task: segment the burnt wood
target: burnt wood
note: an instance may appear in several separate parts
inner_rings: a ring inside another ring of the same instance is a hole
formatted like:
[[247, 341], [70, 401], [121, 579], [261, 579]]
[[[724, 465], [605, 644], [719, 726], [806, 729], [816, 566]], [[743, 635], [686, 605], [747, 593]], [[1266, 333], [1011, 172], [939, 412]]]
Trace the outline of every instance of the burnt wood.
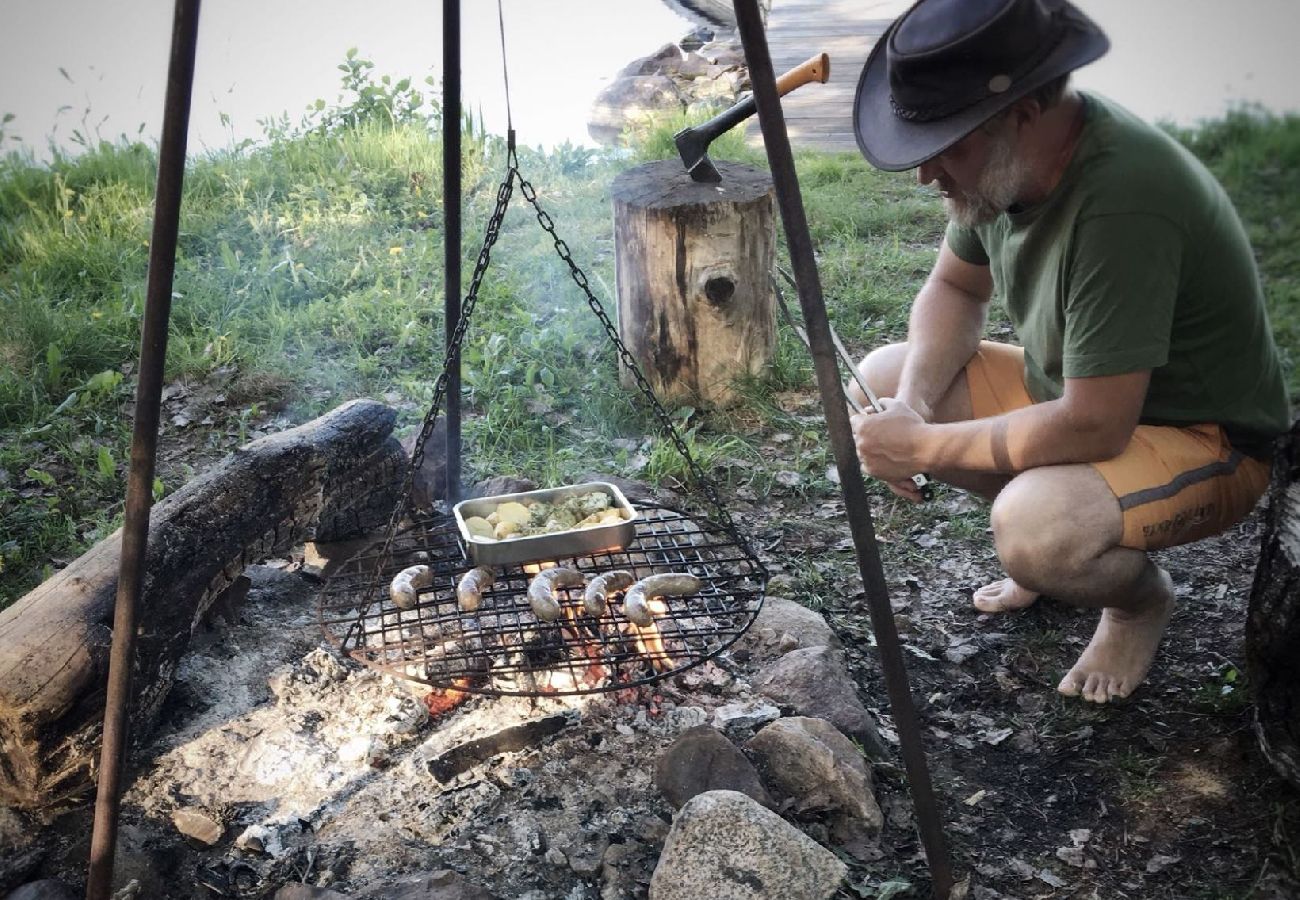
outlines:
[[1266, 513], [1262, 552], [1252, 587], [1246, 630], [1246, 653], [1248, 677], [1256, 704], [1256, 729], [1262, 751], [1281, 775], [1300, 789], [1300, 420], [1276, 454]]
[[[651, 162], [618, 175], [611, 187], [614, 215], [619, 334], [661, 402], [726, 406], [738, 399], [732, 383], [743, 376], [759, 374], [771, 360], [775, 347], [775, 302], [771, 279], [775, 250], [774, 191], [768, 172], [738, 163], [714, 162], [723, 178], [720, 184], [696, 183], [678, 159]], [[636, 387], [631, 373], [625, 369], [620, 378], [626, 388]]]
[[[336, 540], [382, 526], [392, 511], [406, 458], [392, 432], [396, 413], [384, 404], [359, 399], [303, 425], [247, 444], [158, 504], [152, 512], [139, 613], [130, 726], [133, 747], [148, 736], [192, 634], [213, 607], [237, 603], [243, 570], [250, 564], [283, 553], [307, 539]], [[0, 802], [24, 808], [49, 808], [81, 795], [94, 784], [98, 763], [121, 538], [118, 530], [0, 614]]]

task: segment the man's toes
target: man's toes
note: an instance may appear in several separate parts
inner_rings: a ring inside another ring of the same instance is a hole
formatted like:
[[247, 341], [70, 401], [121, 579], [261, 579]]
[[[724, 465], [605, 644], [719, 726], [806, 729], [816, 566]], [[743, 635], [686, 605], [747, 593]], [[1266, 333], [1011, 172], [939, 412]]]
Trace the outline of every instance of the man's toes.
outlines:
[[1059, 693], [1068, 696], [1079, 696], [1083, 686], [1083, 678], [1072, 669], [1062, 679], [1057, 688]]
[[1105, 703], [1108, 698], [1108, 688], [1109, 680], [1104, 674], [1095, 672], [1089, 674], [1082, 692], [1084, 699], [1096, 703]]

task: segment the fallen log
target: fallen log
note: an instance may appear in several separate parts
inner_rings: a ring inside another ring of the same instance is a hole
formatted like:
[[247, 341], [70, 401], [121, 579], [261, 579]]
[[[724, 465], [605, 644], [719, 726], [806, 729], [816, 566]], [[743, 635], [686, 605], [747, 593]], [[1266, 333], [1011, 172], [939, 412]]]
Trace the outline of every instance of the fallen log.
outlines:
[[[132, 749], [148, 737], [192, 634], [215, 603], [241, 587], [240, 577], [246, 566], [315, 538], [334, 541], [384, 525], [392, 508], [406, 458], [392, 433], [395, 411], [375, 401], [357, 400], [301, 426], [249, 443], [154, 507], [139, 608], [130, 725]], [[0, 802], [31, 809], [58, 806], [92, 788], [97, 772], [121, 534], [118, 530], [0, 614]]]
[[1247, 675], [1255, 702], [1256, 731], [1263, 753], [1282, 776], [1300, 789], [1300, 422], [1296, 423], [1275, 459], [1265, 523], [1262, 551], [1252, 586], [1246, 630]]

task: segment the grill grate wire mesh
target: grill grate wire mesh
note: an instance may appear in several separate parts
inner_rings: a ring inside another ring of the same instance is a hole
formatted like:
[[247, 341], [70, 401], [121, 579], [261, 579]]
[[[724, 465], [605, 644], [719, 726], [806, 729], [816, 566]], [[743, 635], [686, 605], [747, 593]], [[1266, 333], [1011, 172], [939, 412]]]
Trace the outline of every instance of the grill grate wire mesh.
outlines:
[[[623, 568], [638, 579], [661, 572], [691, 572], [705, 583], [697, 595], [667, 598], [653, 625], [641, 628], [627, 620], [616, 597], [600, 617], [589, 617], [582, 608], [583, 587], [556, 591], [564, 612], [557, 622], [541, 623], [529, 608], [526, 591], [536, 566], [501, 567], [475, 613], [460, 610], [455, 588], [461, 576], [472, 567], [452, 516], [436, 515], [412, 522], [397, 532], [369, 608], [360, 608], [381, 555], [375, 547], [352, 558], [327, 580], [319, 596], [319, 619], [327, 638], [346, 654], [372, 668], [435, 687], [488, 695], [588, 694], [648, 684], [696, 666], [727, 648], [750, 626], [760, 609], [768, 576], [758, 560], [714, 522], [692, 518], [670, 507], [640, 504], [635, 537], [624, 549], [553, 559], [554, 564], [575, 568], [588, 578]], [[431, 567], [433, 584], [419, 590], [415, 608], [399, 610], [387, 596], [387, 584], [399, 570], [421, 564]]]

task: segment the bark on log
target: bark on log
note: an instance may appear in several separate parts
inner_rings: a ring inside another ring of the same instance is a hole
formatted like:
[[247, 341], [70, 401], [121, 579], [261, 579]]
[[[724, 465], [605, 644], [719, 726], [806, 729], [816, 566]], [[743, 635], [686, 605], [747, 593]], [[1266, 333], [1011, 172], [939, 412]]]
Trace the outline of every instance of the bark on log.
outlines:
[[[157, 505], [153, 510], [139, 612], [130, 725], [133, 747], [148, 736], [195, 626], [249, 565], [315, 537], [318, 530], [335, 541], [351, 530], [372, 529], [388, 521], [405, 457], [391, 433], [396, 415], [388, 406], [372, 401], [354, 401], [310, 423], [249, 443]], [[0, 614], [0, 801], [25, 809], [55, 806], [90, 789], [96, 778], [121, 535], [119, 530]]]
[[1262, 751], [1276, 769], [1290, 782], [1300, 789], [1300, 420], [1276, 456], [1270, 489], [1262, 552], [1252, 587], [1246, 630], [1247, 671], [1256, 705], [1256, 731]]
[[[769, 173], [736, 163], [716, 162], [723, 179], [719, 185], [693, 182], [678, 159], [642, 165], [619, 175], [611, 189], [614, 211], [619, 333], [658, 397], [665, 402], [726, 406], [737, 399], [732, 382], [740, 376], [758, 374], [771, 360], [775, 347], [774, 294], [770, 279], [775, 255], [774, 190]], [[625, 388], [636, 384], [626, 369], [620, 377]]]

